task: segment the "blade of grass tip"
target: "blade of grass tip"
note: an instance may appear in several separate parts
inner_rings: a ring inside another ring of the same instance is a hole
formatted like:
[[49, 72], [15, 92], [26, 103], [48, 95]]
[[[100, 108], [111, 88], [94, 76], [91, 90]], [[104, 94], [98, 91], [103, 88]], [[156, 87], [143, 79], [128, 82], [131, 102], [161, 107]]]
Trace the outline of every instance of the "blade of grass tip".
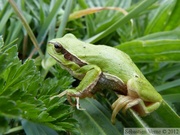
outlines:
[[176, 87], [180, 85], [180, 79], [179, 79], [169, 82], [166, 83], [155, 87], [158, 92], [160, 92], [171, 88]]
[[[5, 26], [10, 17], [12, 15], [12, 10], [10, 9], [7, 10], [7, 12], [4, 13], [4, 15], [2, 17], [0, 16], [1, 19], [0, 19], [0, 32], [2, 32], [5, 27]], [[2, 34], [2, 33], [1, 34]]]
[[136, 16], [146, 9], [151, 5], [157, 1], [157, 0], [147, 0], [143, 1], [135, 8], [131, 11], [125, 16], [121, 18], [115, 23], [108, 28], [102, 32], [86, 40], [86, 42], [90, 42], [93, 43], [101, 39], [109, 34], [113, 32], [119, 27], [124, 24], [132, 18]]
[[62, 37], [63, 34], [68, 20], [71, 10], [73, 2], [73, 0], [68, 0], [65, 8], [65, 13], [63, 15], [61, 23], [59, 29], [58, 29], [56, 37]]
[[11, 134], [12, 134], [19, 131], [23, 130], [23, 127], [22, 126], [19, 126], [12, 128], [8, 130], [8, 131], [4, 133], [4, 135]]
[[15, 2], [13, 1], [15, 0], [9, 0], [9, 2], [13, 8], [15, 12], [21, 21], [26, 30], [32, 41], [39, 54], [42, 59], [44, 56], [38, 45], [38, 43], [31, 29], [26, 20], [22, 14], [22, 10], [21, 12], [20, 9], [19, 10]]
[[55, 18], [58, 11], [62, 6], [64, 3], [64, 1], [60, 0], [56, 1], [56, 2], [53, 7], [47, 18], [46, 18], [44, 22], [45, 22], [42, 26], [37, 38], [38, 43], [40, 43], [40, 46], [42, 42], [46, 36], [48, 32], [49, 28], [51, 25], [53, 21], [51, 21]]

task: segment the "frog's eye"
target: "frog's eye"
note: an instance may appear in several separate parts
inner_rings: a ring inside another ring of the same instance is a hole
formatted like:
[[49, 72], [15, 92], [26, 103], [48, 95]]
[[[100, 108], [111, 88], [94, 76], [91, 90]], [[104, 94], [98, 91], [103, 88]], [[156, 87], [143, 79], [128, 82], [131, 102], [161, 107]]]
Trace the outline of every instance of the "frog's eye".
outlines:
[[61, 45], [60, 44], [56, 42], [55, 44], [54, 42], [54, 47], [56, 52], [58, 53], [62, 52], [62, 48], [63, 49]]

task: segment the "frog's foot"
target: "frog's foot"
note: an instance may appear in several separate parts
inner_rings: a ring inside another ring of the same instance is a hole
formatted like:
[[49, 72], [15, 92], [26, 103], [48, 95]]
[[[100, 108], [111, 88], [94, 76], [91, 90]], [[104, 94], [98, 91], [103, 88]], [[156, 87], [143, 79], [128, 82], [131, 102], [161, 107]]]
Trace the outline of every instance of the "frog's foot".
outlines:
[[[75, 94], [74, 90], [69, 89], [67, 90], [66, 90], [57, 95], [54, 96], [49, 99], [51, 100], [56, 97], [59, 97], [60, 98], [66, 95], [67, 97], [68, 102], [73, 106], [77, 106], [75, 107], [79, 110], [85, 110], [85, 109], [80, 107], [79, 98], [80, 97], [76, 96], [76, 92]], [[76, 102], [74, 104], [72, 101], [72, 97], [75, 97]]]
[[134, 98], [129, 96], [119, 95], [117, 96], [119, 97], [112, 105], [113, 112], [112, 115], [111, 120], [113, 124], [115, 123], [115, 119], [117, 114], [121, 109], [123, 113], [125, 113], [127, 109], [128, 109], [140, 103], [138, 102], [141, 102], [141, 99], [139, 98]]

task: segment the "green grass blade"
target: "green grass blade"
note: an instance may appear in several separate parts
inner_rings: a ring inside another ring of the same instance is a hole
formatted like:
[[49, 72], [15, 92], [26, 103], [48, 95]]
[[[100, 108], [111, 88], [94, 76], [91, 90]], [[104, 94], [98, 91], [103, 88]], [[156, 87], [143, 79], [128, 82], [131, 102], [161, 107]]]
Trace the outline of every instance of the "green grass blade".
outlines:
[[180, 104], [180, 99], [179, 101], [180, 97], [180, 94], [169, 94], [167, 95], [163, 95], [163, 97], [166, 101], [174, 103], [175, 102], [179, 102]]
[[87, 40], [86, 41], [86, 42], [90, 42], [93, 43], [99, 40], [115, 31], [117, 28], [121, 26], [127, 22], [132, 18], [133, 18], [138, 15], [144, 10], [146, 9], [155, 2], [157, 1], [155, 0], [150, 0], [152, 1], [147, 0], [146, 1], [142, 1], [142, 3], [141, 3], [135, 8], [131, 11], [125, 16], [121, 18], [116, 22], [108, 28], [102, 32], [92, 37]]
[[65, 3], [61, 1], [63, 0], [58, 0], [58, 2], [57, 0], [55, 4], [54, 2], [54, 5], [51, 12], [50, 12], [48, 16], [45, 20], [41, 28], [39, 33], [38, 34], [37, 40], [39, 42], [37, 43], [41, 43], [44, 39], [46, 36], [53, 21], [52, 22], [53, 18], [57, 17], [56, 16], [58, 11], [62, 6], [62, 5]]
[[171, 82], [168, 82], [164, 84], [157, 86], [156, 85], [156, 89], [158, 92], [162, 92], [160, 91], [166, 90], [170, 88], [180, 86], [180, 79], [178, 79]]
[[61, 24], [57, 32], [56, 38], [57, 37], [62, 37], [67, 23], [70, 13], [72, 8], [73, 0], [68, 0], [66, 6], [65, 11], [62, 18]]
[[172, 11], [171, 14], [171, 16], [169, 18], [167, 23], [165, 27], [165, 30], [170, 30], [176, 28], [180, 25], [180, 21], [179, 16], [180, 10], [179, 6], [180, 8], [180, 1], [178, 0], [176, 0], [176, 2], [175, 6]]
[[22, 25], [20, 21], [17, 21], [12, 19], [11, 21], [10, 19], [11, 24], [9, 28], [10, 32], [11, 31], [13, 32], [10, 34], [8, 34], [7, 38], [6, 36], [6, 40], [5, 44], [9, 43], [15, 39], [16, 38], [18, 38], [19, 41], [21, 39], [21, 35], [19, 34], [22, 29]]
[[43, 59], [44, 56], [38, 45], [38, 43], [33, 32], [32, 31], [29, 25], [24, 17], [22, 13], [22, 11], [20, 11], [20, 8], [19, 10], [15, 2], [13, 1], [15, 0], [9, 0], [9, 2], [13, 8], [15, 12], [21, 21], [26, 30], [32, 41], [35, 47], [39, 53], [39, 54]]
[[169, 13], [173, 11], [172, 10], [175, 4], [175, 1], [173, 0], [167, 0], [169, 1], [165, 1], [161, 3], [159, 8], [155, 11], [152, 17], [152, 19], [150, 19], [150, 20], [147, 27], [145, 31], [145, 34], [153, 33], [158, 32], [163, 30], [167, 22], [169, 17]]
[[2, 17], [0, 21], [0, 32], [2, 32], [2, 31], [5, 27], [6, 24], [8, 20], [12, 14], [12, 9], [9, 9], [9, 10], [2, 15], [1, 14]]

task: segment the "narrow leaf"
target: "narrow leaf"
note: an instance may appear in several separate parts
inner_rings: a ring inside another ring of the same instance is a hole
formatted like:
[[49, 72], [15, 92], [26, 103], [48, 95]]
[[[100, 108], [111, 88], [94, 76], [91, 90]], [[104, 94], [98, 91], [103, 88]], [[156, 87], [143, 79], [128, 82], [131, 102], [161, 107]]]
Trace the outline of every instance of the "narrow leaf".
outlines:
[[149, 6], [155, 2], [156, 2], [156, 0], [152, 0], [150, 1], [142, 1], [142, 3], [141, 3], [135, 8], [128, 13], [130, 14], [127, 14], [127, 15], [123, 17], [118, 20], [108, 28], [102, 32], [92, 37], [85, 41], [88, 42], [89, 42], [93, 43], [101, 39], [115, 31], [116, 29], [124, 24], [132, 18], [138, 15], [144, 10], [149, 7]]

